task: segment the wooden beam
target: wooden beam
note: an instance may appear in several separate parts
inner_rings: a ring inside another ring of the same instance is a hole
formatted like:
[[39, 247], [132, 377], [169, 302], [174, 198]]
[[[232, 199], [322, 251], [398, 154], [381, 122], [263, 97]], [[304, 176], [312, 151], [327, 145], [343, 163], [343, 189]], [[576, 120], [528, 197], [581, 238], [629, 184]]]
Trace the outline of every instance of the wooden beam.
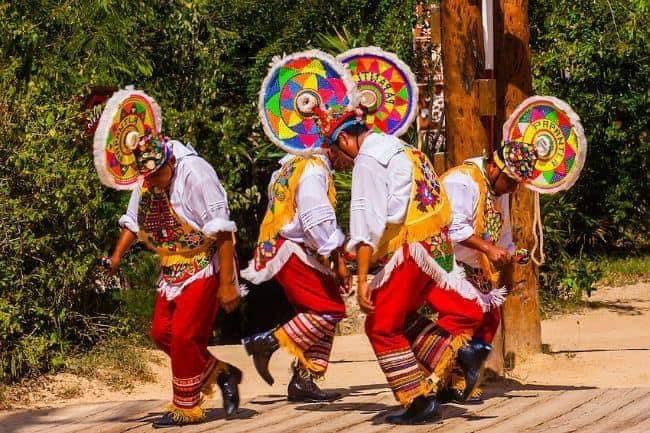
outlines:
[[[495, 28], [497, 96], [498, 101], [496, 137], [499, 143], [502, 138], [501, 126], [518, 105], [526, 98], [532, 94], [530, 35], [527, 0], [500, 0], [495, 3]], [[503, 350], [507, 367], [523, 355], [541, 351], [541, 331], [538, 286], [538, 269], [532, 262], [525, 266], [517, 265], [505, 271], [505, 283], [513, 289], [502, 308]], [[533, 217], [535, 194], [521, 186], [511, 197], [511, 217], [514, 241], [517, 247], [532, 250], [534, 244], [533, 233]]]

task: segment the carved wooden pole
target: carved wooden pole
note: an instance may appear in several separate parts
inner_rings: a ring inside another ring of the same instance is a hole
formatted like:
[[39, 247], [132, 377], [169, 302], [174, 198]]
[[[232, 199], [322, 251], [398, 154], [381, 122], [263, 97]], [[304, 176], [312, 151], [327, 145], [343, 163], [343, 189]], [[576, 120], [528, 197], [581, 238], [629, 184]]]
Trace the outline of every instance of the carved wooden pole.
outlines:
[[462, 163], [465, 159], [483, 154], [488, 138], [488, 134], [481, 121], [478, 92], [478, 81], [481, 77], [484, 67], [480, 6], [480, 2], [473, 2], [465, 0], [442, 0], [441, 6], [442, 53], [444, 76], [444, 85], [448, 168]]
[[[484, 71], [484, 55], [481, 24], [481, 1], [442, 0], [441, 7], [442, 47], [447, 128], [447, 167], [459, 165], [464, 159], [482, 154], [491, 136], [481, 121], [481, 114], [487, 114], [485, 107], [485, 95], [492, 92], [479, 92], [479, 81]], [[529, 38], [528, 3], [523, 0], [494, 0], [494, 18], [495, 68], [497, 84], [496, 101], [497, 109], [494, 145], [501, 141], [501, 126], [517, 105], [532, 93]], [[505, 282], [514, 289], [503, 307], [502, 334], [494, 342], [495, 349], [488, 366], [498, 373], [503, 373], [504, 357], [507, 366], [519, 356], [539, 351], [541, 347], [541, 335], [538, 288], [538, 271], [532, 263], [526, 266], [517, 266], [504, 272]], [[532, 229], [533, 225], [534, 194], [521, 188], [512, 198], [511, 211], [514, 240], [518, 247], [532, 249], [533, 243]]]
[[[497, 140], [501, 141], [502, 135], [501, 127], [520, 102], [532, 94], [530, 35], [527, 0], [497, 0], [495, 13], [497, 98], [498, 102], [497, 123]], [[507, 299], [502, 309], [503, 351], [507, 366], [516, 360], [518, 356], [541, 351], [541, 331], [538, 286], [538, 269], [532, 262], [525, 266], [516, 265], [505, 273], [506, 282], [513, 290]], [[521, 186], [511, 198], [511, 217], [514, 241], [517, 246], [532, 251], [534, 243], [533, 232], [534, 193]]]

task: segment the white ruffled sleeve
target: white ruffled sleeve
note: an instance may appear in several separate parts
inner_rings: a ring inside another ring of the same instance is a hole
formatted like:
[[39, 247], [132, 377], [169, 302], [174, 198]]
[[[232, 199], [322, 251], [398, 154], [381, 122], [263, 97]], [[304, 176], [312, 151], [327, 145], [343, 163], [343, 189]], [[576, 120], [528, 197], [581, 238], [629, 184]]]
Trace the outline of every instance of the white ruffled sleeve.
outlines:
[[445, 178], [443, 182], [443, 186], [451, 203], [452, 209], [452, 221], [449, 228], [450, 239], [456, 244], [466, 240], [474, 234], [474, 228], [475, 210], [478, 203], [479, 193], [478, 189], [470, 178], [464, 175], [452, 175]]
[[132, 232], [137, 234], [139, 231], [139, 227], [137, 219], [139, 202], [140, 200], [140, 187], [138, 186], [132, 192], [127, 209], [126, 213], [120, 217], [118, 224], [121, 228], [125, 228]]
[[212, 237], [216, 236], [218, 232], [236, 232], [236, 224], [230, 219], [227, 195], [215, 171], [206, 161], [197, 158], [192, 165], [192, 169], [186, 180], [186, 189], [189, 193], [186, 198], [189, 200], [189, 207], [192, 211], [194, 218], [199, 224], [201, 231], [208, 236]]
[[387, 171], [376, 160], [371, 157], [359, 154], [357, 158], [353, 169], [350, 212], [350, 240], [347, 245], [347, 250], [352, 253], [356, 253], [357, 247], [361, 244], [369, 245], [375, 250], [383, 234], [387, 221], [388, 198], [389, 194], [387, 180], [383, 174]]
[[338, 227], [335, 212], [328, 198], [328, 175], [322, 167], [309, 167], [302, 176], [296, 197], [297, 213], [304, 231], [305, 242], [323, 256], [329, 256], [331, 252], [342, 245], [345, 239], [343, 233]]

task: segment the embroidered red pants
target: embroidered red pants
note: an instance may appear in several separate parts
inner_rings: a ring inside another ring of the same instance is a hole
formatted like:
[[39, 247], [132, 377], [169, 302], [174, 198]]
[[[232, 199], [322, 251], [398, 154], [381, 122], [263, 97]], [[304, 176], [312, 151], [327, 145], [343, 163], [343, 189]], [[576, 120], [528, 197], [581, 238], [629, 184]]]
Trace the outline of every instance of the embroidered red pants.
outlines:
[[491, 310], [484, 314], [483, 319], [479, 327], [474, 334], [474, 337], [480, 339], [484, 342], [489, 344], [493, 341], [499, 326], [501, 318], [500, 311], [500, 307], [493, 307]]
[[438, 314], [437, 326], [443, 329], [453, 335], [465, 334], [469, 333], [487, 343], [492, 343], [500, 322], [500, 309], [493, 307], [489, 312], [484, 312], [477, 301], [464, 298], [455, 291], [436, 287], [431, 290], [427, 297], [427, 302]]
[[434, 287], [429, 292], [427, 296], [427, 301], [434, 311], [438, 312], [437, 326], [453, 335], [466, 334], [472, 335], [480, 326], [483, 320], [484, 314], [483, 310], [476, 300], [469, 300], [463, 297], [458, 293], [452, 290], [438, 287]]
[[279, 272], [274, 277], [283, 288], [288, 299], [297, 312], [296, 316], [277, 330], [275, 334], [281, 346], [297, 357], [303, 367], [317, 375], [323, 375], [328, 366], [336, 325], [345, 315], [345, 305], [340, 293], [339, 287], [334, 278], [323, 274], [304, 263], [293, 254]]
[[163, 294], [158, 294], [152, 319], [151, 336], [153, 340], [171, 359], [173, 382], [173, 402], [178, 408], [189, 409], [197, 406], [201, 399], [201, 390], [211, 375], [222, 363], [209, 353], [207, 349], [218, 308], [217, 294], [219, 286], [217, 274], [208, 278], [196, 280], [185, 287], [179, 296], [169, 302]]
[[372, 293], [372, 299], [376, 310], [366, 318], [366, 332], [376, 355], [379, 364], [397, 400], [403, 405], [407, 405], [415, 398], [428, 392], [425, 381], [425, 375], [419, 366], [405, 333], [406, 318], [418, 310], [424, 303], [431, 284], [431, 278], [422, 271], [408, 253], [403, 263], [395, 268], [386, 283]]
[[[476, 301], [464, 298], [455, 291], [434, 286], [427, 295], [427, 302], [438, 314], [438, 318], [435, 324], [427, 318], [415, 315], [410, 319], [406, 334], [417, 359], [428, 372], [435, 375], [441, 386], [450, 381], [454, 359], [449, 359], [470, 336], [481, 339], [489, 344], [493, 339], [500, 320], [499, 309], [495, 308], [485, 314]], [[459, 337], [456, 341], [453, 337]]]

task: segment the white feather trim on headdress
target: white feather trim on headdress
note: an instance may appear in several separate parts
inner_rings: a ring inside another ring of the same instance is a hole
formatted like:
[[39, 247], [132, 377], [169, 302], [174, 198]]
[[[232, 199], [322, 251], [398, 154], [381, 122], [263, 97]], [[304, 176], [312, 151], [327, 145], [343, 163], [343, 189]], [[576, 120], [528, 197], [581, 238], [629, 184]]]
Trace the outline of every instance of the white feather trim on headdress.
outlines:
[[108, 171], [107, 166], [105, 146], [109, 135], [111, 124], [115, 115], [121, 108], [121, 104], [129, 97], [135, 95], [141, 96], [148, 101], [153, 110], [153, 116], [157, 132], [160, 132], [162, 128], [162, 118], [161, 109], [155, 100], [142, 91], [136, 90], [130, 85], [123, 89], [115, 92], [107, 102], [99, 120], [93, 139], [93, 156], [95, 167], [101, 182], [107, 186], [119, 190], [131, 190], [135, 188], [138, 183], [127, 185], [116, 183], [113, 177]]

